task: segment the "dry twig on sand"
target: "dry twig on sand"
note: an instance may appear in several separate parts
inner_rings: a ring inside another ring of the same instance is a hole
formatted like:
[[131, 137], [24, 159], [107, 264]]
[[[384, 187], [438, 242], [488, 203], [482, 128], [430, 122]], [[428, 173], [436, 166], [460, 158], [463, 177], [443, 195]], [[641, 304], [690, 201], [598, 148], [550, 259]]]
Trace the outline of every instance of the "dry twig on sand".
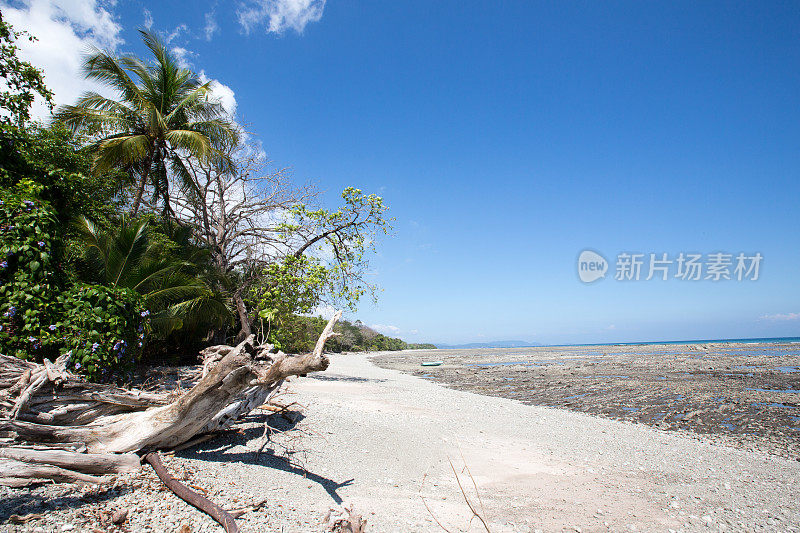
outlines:
[[[487, 533], [492, 533], [486, 520], [486, 512], [475, 480], [464, 458], [463, 453], [460, 454], [464, 463], [462, 470], [462, 475], [465, 471], [472, 482], [482, 512], [477, 511], [474, 505], [467, 495], [462, 483], [458, 472], [449, 456], [448, 457], [448, 462], [455, 477], [459, 489], [468, 507], [472, 514], [469, 520], [468, 529], [471, 525], [474, 519], [478, 519]], [[427, 475], [427, 471], [424, 475], [419, 491], [419, 495], [427, 511], [439, 527], [448, 533], [452, 533], [452, 531], [443, 525], [433, 512], [425, 499], [421, 494]]]

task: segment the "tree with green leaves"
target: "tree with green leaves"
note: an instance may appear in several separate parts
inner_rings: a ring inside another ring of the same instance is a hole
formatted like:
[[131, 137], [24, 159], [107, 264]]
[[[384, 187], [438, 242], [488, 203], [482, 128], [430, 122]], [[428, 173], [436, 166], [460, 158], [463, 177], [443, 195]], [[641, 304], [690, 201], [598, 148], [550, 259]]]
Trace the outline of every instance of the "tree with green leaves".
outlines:
[[274, 343], [285, 344], [288, 338], [297, 346], [302, 338], [312, 339], [315, 334], [299, 316], [310, 313], [318, 306], [325, 303], [349, 307], [353, 311], [363, 295], [375, 293], [376, 287], [367, 279], [368, 267], [368, 253], [374, 251], [377, 234], [389, 232], [390, 226], [385, 214], [388, 208], [378, 195], [366, 195], [361, 190], [349, 187], [341, 193], [345, 204], [336, 210], [312, 209], [303, 203], [295, 206], [287, 213], [286, 221], [278, 225], [283, 234], [286, 254], [276, 258], [261, 272], [251, 292], [251, 300], [260, 320], [267, 320], [267, 338]]
[[238, 133], [219, 102], [213, 98], [211, 82], [203, 82], [196, 73], [181, 67], [159, 38], [151, 32], [141, 31], [143, 41], [154, 57], [154, 62], [146, 63], [134, 56], [116, 57], [106, 52], [96, 51], [87, 56], [84, 63], [84, 72], [87, 79], [102, 83], [117, 93], [117, 99], [108, 98], [95, 92], [87, 92], [74, 105], [62, 106], [54, 116], [72, 129], [87, 132], [97, 138], [93, 146], [93, 168], [96, 173], [115, 168], [125, 169], [136, 183], [132, 209], [134, 215], [138, 212], [146, 187], [151, 186], [154, 198], [168, 210], [170, 183], [175, 179], [184, 190], [192, 187], [192, 181], [184, 162], [189, 157], [211, 162], [223, 169], [231, 165], [221, 148], [237, 143]]
[[374, 194], [364, 194], [359, 188], [347, 187], [341, 194], [344, 204], [336, 210], [312, 209], [302, 204], [294, 206], [291, 221], [281, 225], [287, 241], [294, 246], [292, 256], [296, 258], [309, 256], [323, 259], [328, 266], [328, 294], [333, 302], [346, 305], [354, 311], [358, 301], [366, 294], [375, 295], [376, 286], [367, 279], [368, 265], [368, 254], [375, 251], [376, 236], [389, 234], [391, 221], [385, 216], [388, 209], [381, 197]]
[[[239, 339], [252, 333], [252, 321], [269, 318], [267, 325], [285, 323], [290, 314], [307, 312], [321, 303], [344, 304], [354, 308], [361, 296], [376, 289], [366, 278], [369, 252], [373, 251], [377, 234], [388, 232], [387, 208], [379, 196], [364, 194], [360, 189], [348, 188], [341, 194], [345, 204], [335, 211], [308, 206], [316, 199], [313, 189], [292, 187], [285, 170], [267, 171], [263, 153], [251, 146], [229, 147], [229, 157], [234, 163], [231, 169], [222, 169], [212, 164], [191, 158], [186, 161], [193, 181], [192, 194], [171, 193], [170, 202], [181, 223], [192, 228], [198, 241], [207, 247], [220, 272], [230, 281], [230, 300], [239, 319]], [[300, 304], [295, 296], [301, 295], [304, 302], [314, 295], [312, 305]], [[290, 298], [285, 304], [278, 302], [274, 294]]]
[[183, 326], [185, 322], [203, 321], [217, 327], [229, 324], [232, 317], [226, 305], [201, 277], [193, 275], [194, 263], [180, 259], [157, 248], [146, 220], [132, 220], [123, 215], [119, 227], [109, 231], [104, 230], [85, 218], [81, 218], [80, 223], [86, 249], [83, 261], [83, 277], [90, 281], [98, 282], [110, 288], [128, 288], [141, 295], [148, 309], [153, 312], [151, 322], [154, 331], [162, 337]]
[[4, 21], [0, 11], [0, 76], [3, 80], [5, 87], [0, 92], [0, 109], [5, 111], [8, 115], [0, 113], [0, 124], [10, 124], [22, 127], [30, 118], [30, 109], [37, 94], [42, 97], [45, 103], [52, 109], [52, 101], [53, 93], [45, 86], [43, 72], [29, 63], [20, 59], [17, 54], [19, 48], [15, 42], [22, 37], [34, 42], [36, 38], [23, 31], [17, 31], [9, 24]]

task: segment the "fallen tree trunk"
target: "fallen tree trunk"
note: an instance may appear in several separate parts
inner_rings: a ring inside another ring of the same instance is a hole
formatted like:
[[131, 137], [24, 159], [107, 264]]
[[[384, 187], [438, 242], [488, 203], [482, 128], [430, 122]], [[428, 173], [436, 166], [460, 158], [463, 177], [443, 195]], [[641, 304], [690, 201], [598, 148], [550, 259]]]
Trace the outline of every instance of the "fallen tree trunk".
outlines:
[[138, 471], [140, 467], [140, 458], [135, 454], [130, 453], [122, 454], [93, 454], [55, 449], [29, 448], [18, 446], [9, 446], [0, 448], [0, 458], [7, 459], [33, 464], [42, 464], [65, 468], [88, 474], [124, 473]]
[[[62, 472], [42, 468], [67, 469], [78, 477], [123, 471], [132, 465], [129, 454], [173, 448], [204, 433], [224, 428], [263, 403], [289, 377], [327, 369], [329, 361], [324, 352], [325, 342], [334, 335], [333, 328], [341, 315], [339, 311], [328, 323], [310, 355], [288, 355], [281, 352], [274, 353], [271, 345], [256, 345], [252, 335], [236, 346], [213, 347], [205, 351], [206, 359], [202, 376], [198, 383], [182, 395], [152, 393], [87, 382], [67, 370], [65, 358], [41, 365], [0, 355], [0, 438], [8, 439], [0, 447], [0, 484], [5, 477], [17, 484], [28, 475], [18, 464], [29, 465], [29, 479], [63, 479]], [[31, 450], [30, 444], [55, 448], [73, 447], [73, 451], [57, 450]]]

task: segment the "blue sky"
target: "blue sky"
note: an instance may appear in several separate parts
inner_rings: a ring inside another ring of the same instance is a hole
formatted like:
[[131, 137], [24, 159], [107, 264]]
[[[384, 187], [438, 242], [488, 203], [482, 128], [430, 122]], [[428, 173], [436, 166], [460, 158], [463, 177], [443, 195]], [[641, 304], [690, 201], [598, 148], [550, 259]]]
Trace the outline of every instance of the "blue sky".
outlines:
[[[226, 85], [240, 119], [257, 135], [275, 165], [292, 167], [296, 180], [316, 182], [331, 207], [348, 184], [383, 195], [395, 219], [393, 236], [383, 239], [373, 263], [375, 280], [382, 288], [377, 306], [365, 301], [356, 316], [408, 341], [462, 342], [505, 339], [560, 343], [800, 335], [800, 210], [800, 4], [789, 2], [487, 2], [447, 1], [357, 2], [350, 0], [263, 0], [241, 3], [195, 1], [162, 3], [120, 0], [114, 6], [92, 0], [0, 2], [33, 32], [66, 24], [79, 43], [96, 42], [121, 52], [143, 52], [135, 31], [150, 21], [194, 68]], [[615, 256], [622, 251], [666, 253], [760, 252], [764, 257], [758, 281], [614, 281]], [[607, 278], [588, 285], [577, 279], [577, 254], [588, 248], [601, 252], [611, 263]], [[77, 89], [62, 60], [50, 67], [64, 97]]]

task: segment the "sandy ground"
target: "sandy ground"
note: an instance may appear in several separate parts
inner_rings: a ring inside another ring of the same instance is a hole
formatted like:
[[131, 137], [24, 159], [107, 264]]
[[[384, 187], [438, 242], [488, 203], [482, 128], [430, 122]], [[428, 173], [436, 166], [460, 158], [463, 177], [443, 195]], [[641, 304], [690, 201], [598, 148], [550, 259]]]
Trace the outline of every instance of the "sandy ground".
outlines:
[[[309, 420], [327, 412], [343, 429], [328, 438], [339, 451], [352, 442], [352, 468], [342, 476], [354, 478], [353, 484], [340, 490], [341, 497], [352, 500], [360, 509], [377, 511], [373, 521], [379, 531], [419, 530], [437, 531], [419, 495], [425, 496], [434, 515], [450, 529], [466, 529], [470, 514], [456, 485], [448, 458], [460, 469], [466, 462], [474, 477], [493, 531], [559, 531], [573, 527], [585, 531], [620, 530], [665, 531], [669, 529], [701, 530], [709, 528], [792, 530], [800, 529], [800, 462], [720, 446], [643, 426], [549, 408], [522, 405], [516, 401], [455, 391], [415, 377], [375, 367], [363, 356], [338, 356], [323, 380], [302, 380], [295, 386], [301, 400], [309, 405]], [[474, 520], [472, 530], [482, 530]]]
[[[213, 500], [228, 508], [269, 498], [261, 510], [248, 513], [238, 521], [242, 531], [320, 531], [320, 519], [333, 502], [350, 500], [369, 520], [369, 532], [442, 531], [433, 516], [451, 531], [485, 531], [466, 506], [450, 465], [452, 461], [471, 500], [479, 507], [472, 482], [462, 468], [468, 465], [481, 496], [487, 522], [492, 532], [575, 531], [796, 531], [800, 529], [800, 461], [713, 444], [678, 433], [546, 407], [526, 406], [516, 400], [478, 395], [449, 389], [424, 379], [375, 366], [363, 355], [336, 355], [328, 371], [292, 382], [290, 399], [305, 406], [306, 418], [296, 426], [316, 434], [292, 434], [290, 446], [310, 451], [293, 455], [308, 471], [289, 465], [277, 455], [254, 453], [260, 443], [262, 421], [252, 419], [235, 435], [199, 446], [167, 460], [167, 466], [195, 486], [207, 489]], [[220, 531], [210, 520], [160, 489], [148, 472], [130, 489], [122, 485], [113, 490], [49, 505], [45, 518], [6, 528], [21, 531], [62, 531], [65, 523], [78, 526], [93, 506], [135, 508], [125, 528], [129, 531], [176, 531], [185, 524], [193, 531]], [[2, 493], [4, 513], [41, 512], [42, 492], [6, 491]]]
[[[759, 449], [791, 459], [800, 459], [800, 346], [796, 343], [761, 343], [753, 342], [668, 345], [622, 345], [451, 350], [388, 352], [371, 359], [379, 365], [429, 378], [457, 389], [518, 400], [527, 404], [562, 408], [625, 421], [637, 422], [675, 431], [689, 431], [715, 437], [722, 443], [733, 443], [745, 449]], [[444, 361], [439, 367], [422, 367], [419, 363], [433, 360]]]

